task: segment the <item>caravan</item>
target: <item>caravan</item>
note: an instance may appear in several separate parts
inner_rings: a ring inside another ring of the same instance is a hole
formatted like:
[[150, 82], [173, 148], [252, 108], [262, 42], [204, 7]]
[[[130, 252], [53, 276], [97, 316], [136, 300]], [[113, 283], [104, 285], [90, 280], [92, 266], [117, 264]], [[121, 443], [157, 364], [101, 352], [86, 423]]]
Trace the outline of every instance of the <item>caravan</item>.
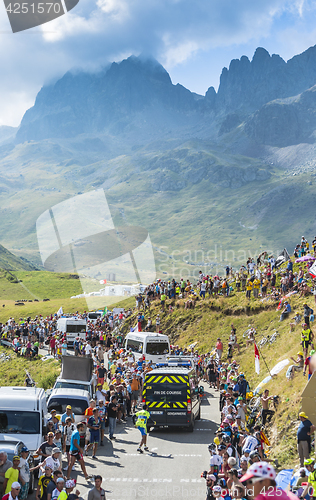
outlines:
[[131, 350], [137, 360], [144, 355], [146, 363], [151, 362], [155, 364], [166, 361], [168, 355], [170, 355], [170, 345], [168, 336], [156, 333], [146, 332], [131, 332], [126, 335], [124, 347], [127, 351]]

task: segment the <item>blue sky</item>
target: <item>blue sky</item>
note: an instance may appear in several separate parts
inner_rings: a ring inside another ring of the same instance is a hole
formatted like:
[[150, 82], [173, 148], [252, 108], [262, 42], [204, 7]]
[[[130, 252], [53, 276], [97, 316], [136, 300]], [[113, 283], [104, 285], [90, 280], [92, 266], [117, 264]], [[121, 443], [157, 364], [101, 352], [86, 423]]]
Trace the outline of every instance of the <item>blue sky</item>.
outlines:
[[18, 125], [26, 109], [30, 107], [42, 85], [60, 76], [70, 69], [80, 67], [92, 72], [114, 60], [118, 61], [132, 54], [150, 54], [157, 58], [169, 72], [174, 83], [180, 83], [193, 91], [204, 94], [209, 86], [213, 85], [217, 89], [222, 68], [229, 65], [231, 59], [246, 55], [251, 59], [257, 46], [265, 47], [270, 53], [277, 53], [286, 60], [316, 44], [316, 1], [306, 0], [121, 0], [80, 0], [79, 4], [69, 13], [38, 28], [15, 34], [10, 33], [10, 27], [3, 4], [0, 10], [0, 62], [2, 70], [0, 85], [0, 125]]

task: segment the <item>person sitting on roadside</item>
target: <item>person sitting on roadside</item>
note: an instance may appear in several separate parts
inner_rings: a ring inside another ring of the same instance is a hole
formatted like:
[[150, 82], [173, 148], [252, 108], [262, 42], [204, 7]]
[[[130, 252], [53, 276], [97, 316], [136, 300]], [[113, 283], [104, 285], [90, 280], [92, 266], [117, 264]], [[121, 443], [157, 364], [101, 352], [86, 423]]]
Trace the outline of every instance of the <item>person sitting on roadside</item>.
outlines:
[[297, 354], [297, 359], [295, 359], [292, 357], [289, 358], [293, 361], [294, 361], [295, 364], [290, 366], [287, 371], [287, 373], [286, 375], [288, 379], [289, 380], [293, 379], [295, 371], [302, 371], [304, 367], [304, 361], [303, 352], [301, 351], [300, 350]]
[[284, 320], [288, 317], [291, 312], [291, 307], [287, 300], [286, 302], [285, 300], [284, 304], [284, 308], [280, 316], [280, 322]]
[[295, 328], [300, 322], [301, 320], [301, 316], [299, 312], [300, 311], [296, 311], [295, 315], [292, 322], [290, 324], [290, 331], [292, 332]]

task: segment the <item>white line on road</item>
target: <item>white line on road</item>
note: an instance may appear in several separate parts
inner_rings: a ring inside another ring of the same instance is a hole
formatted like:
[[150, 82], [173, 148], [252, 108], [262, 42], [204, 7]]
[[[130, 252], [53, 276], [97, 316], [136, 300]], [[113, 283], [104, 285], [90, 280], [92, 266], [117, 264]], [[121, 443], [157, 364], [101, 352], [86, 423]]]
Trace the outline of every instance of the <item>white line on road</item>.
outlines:
[[[104, 478], [104, 481], [113, 482], [123, 482], [144, 483], [171, 483], [175, 481], [173, 479], [161, 478], [154, 478], [150, 479], [146, 478], [124, 478], [119, 477], [115, 478], [111, 477], [113, 478]], [[179, 482], [192, 483], [203, 483], [206, 481], [202, 478], [195, 478], [191, 479], [189, 478], [186, 478], [182, 479], [178, 479]]]

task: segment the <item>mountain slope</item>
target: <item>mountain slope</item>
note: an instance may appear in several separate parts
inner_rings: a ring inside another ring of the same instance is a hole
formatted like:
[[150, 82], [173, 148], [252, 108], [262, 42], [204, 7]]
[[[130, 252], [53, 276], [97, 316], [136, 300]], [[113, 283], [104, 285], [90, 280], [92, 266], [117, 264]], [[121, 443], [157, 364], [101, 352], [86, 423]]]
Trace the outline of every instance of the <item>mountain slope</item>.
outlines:
[[22, 258], [16, 256], [0, 244], [0, 269], [3, 269], [7, 271], [13, 271], [24, 270], [26, 271], [37, 270], [37, 267], [32, 264], [22, 257]]
[[[172, 251], [188, 252], [187, 261], [222, 267], [226, 263], [238, 266], [249, 254], [254, 255], [265, 249], [275, 253], [282, 249], [284, 244], [290, 248], [297, 243], [297, 233], [305, 232], [310, 240], [316, 233], [316, 222], [306, 219], [306, 212], [315, 202], [313, 183], [315, 167], [314, 140], [316, 127], [315, 110], [316, 47], [311, 48], [287, 62], [259, 47], [251, 61], [244, 57], [232, 62], [228, 70], [224, 68], [218, 93], [211, 87], [205, 96], [199, 96], [179, 85], [173, 85], [167, 72], [156, 60], [131, 57], [120, 63], [114, 63], [99, 73], [68, 73], [54, 84], [46, 86], [40, 91], [32, 108], [25, 113], [14, 143], [8, 138], [0, 147], [0, 212], [2, 220], [0, 236], [4, 244], [20, 255], [27, 252], [39, 261], [35, 221], [44, 211], [72, 196], [99, 188], [104, 188], [115, 225], [138, 225], [147, 228], [156, 249], [167, 245], [168, 263], [161, 264], [160, 272], [181, 272], [181, 268], [172, 257]], [[156, 256], [161, 262], [161, 253], [157, 249]]]

